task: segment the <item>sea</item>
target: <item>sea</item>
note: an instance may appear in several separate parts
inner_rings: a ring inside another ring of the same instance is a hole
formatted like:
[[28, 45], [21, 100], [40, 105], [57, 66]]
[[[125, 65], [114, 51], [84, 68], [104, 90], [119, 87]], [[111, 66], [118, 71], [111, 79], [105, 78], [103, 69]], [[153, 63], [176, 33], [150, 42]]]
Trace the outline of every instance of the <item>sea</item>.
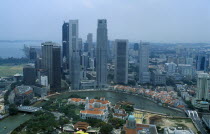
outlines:
[[29, 46], [41, 46], [41, 43], [45, 41], [37, 40], [39, 41], [32, 41], [28, 40], [24, 41], [23, 40], [19, 41], [12, 41], [0, 40], [0, 57], [2, 58], [6, 58], [10, 57], [19, 58], [24, 57], [24, 54], [22, 50], [24, 47], [24, 45]]

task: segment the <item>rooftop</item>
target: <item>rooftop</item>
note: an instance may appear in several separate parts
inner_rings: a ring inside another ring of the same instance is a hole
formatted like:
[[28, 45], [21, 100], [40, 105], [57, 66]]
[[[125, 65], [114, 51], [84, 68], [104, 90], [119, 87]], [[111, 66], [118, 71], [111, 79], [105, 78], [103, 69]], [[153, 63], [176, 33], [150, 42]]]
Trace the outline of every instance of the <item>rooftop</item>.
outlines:
[[95, 111], [87, 110], [83, 110], [85, 111], [80, 111], [80, 113], [87, 114], [92, 114], [99, 115], [103, 115], [105, 113], [102, 111]]
[[17, 86], [15, 89], [15, 93], [18, 94], [29, 94], [33, 92], [33, 88], [29, 86]]

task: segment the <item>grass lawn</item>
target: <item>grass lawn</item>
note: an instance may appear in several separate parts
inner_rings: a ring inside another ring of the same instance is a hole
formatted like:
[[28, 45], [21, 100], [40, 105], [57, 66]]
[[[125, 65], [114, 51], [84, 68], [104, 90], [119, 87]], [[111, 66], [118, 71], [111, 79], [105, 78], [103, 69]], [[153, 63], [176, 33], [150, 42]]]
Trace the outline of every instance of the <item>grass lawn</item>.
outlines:
[[23, 74], [22, 73], [23, 66], [26, 64], [22, 64], [20, 65], [0, 65], [0, 77], [3, 77], [12, 76], [17, 73]]

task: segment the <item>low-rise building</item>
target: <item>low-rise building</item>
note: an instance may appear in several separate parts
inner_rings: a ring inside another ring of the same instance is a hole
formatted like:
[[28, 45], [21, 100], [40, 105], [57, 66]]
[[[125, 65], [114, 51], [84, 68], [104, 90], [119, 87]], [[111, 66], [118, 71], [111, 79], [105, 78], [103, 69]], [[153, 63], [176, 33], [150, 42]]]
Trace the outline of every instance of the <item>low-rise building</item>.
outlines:
[[82, 110], [84, 111], [80, 111], [80, 117], [83, 119], [93, 119], [93, 118], [102, 120], [106, 120], [107, 119], [107, 115], [102, 111], [98, 111], [86, 110]]
[[185, 130], [181, 128], [177, 127], [179, 128], [171, 127], [167, 127], [165, 128], [164, 129], [164, 134], [194, 134], [194, 132], [193, 131], [189, 129], [190, 130]]
[[193, 106], [196, 108], [209, 111], [209, 106], [210, 104], [206, 101], [197, 100], [195, 97], [192, 101]]
[[14, 90], [15, 96], [14, 100], [16, 104], [23, 104], [25, 100], [31, 101], [33, 98], [34, 97], [33, 88], [29, 86], [17, 86]]
[[125, 120], [125, 118], [126, 120], [128, 115], [125, 110], [120, 108], [120, 105], [115, 105], [113, 108], [114, 111], [113, 116], [113, 117]]
[[128, 120], [127, 119], [125, 126], [124, 124], [123, 130], [124, 130], [126, 134], [158, 134], [157, 130], [155, 125], [139, 124], [136, 123], [136, 120], [134, 116], [133, 115], [129, 115]]
[[111, 103], [112, 102], [110, 102], [104, 98], [103, 97], [99, 99], [90, 99], [87, 97], [86, 99], [76, 98], [70, 98], [68, 101], [68, 103], [77, 105], [84, 104], [85, 104], [85, 110], [81, 110], [80, 113], [80, 117], [83, 119], [95, 118], [97, 119], [106, 120], [108, 116], [108, 107], [110, 107]]

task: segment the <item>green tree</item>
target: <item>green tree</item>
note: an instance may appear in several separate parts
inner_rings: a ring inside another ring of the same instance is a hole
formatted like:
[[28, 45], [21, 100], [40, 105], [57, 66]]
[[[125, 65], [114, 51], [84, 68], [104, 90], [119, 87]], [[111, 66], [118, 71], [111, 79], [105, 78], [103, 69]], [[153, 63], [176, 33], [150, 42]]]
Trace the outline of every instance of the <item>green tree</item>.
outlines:
[[109, 124], [104, 124], [106, 125], [103, 125], [100, 129], [101, 134], [110, 134], [113, 129], [113, 126]]
[[11, 104], [10, 103], [9, 108], [8, 110], [10, 115], [16, 115], [18, 112], [17, 106], [15, 104]]
[[124, 108], [126, 112], [129, 113], [133, 112], [134, 111], [134, 107], [131, 105], [121, 105], [121, 107], [123, 110]]
[[26, 133], [29, 134], [36, 133], [40, 133], [51, 134], [54, 130], [55, 127], [58, 127], [58, 123], [55, 119], [54, 115], [52, 113], [48, 112], [37, 112], [35, 113], [33, 118], [29, 120], [26, 126]]
[[118, 129], [123, 126], [123, 124], [126, 122], [124, 120], [117, 118], [111, 118], [109, 121], [109, 122], [114, 128]]
[[25, 101], [24, 99], [23, 105], [27, 106], [30, 105], [30, 100], [26, 99]]
[[68, 123], [69, 123], [69, 119], [64, 117], [60, 117], [58, 121], [58, 123], [61, 127], [63, 131], [63, 126]]

